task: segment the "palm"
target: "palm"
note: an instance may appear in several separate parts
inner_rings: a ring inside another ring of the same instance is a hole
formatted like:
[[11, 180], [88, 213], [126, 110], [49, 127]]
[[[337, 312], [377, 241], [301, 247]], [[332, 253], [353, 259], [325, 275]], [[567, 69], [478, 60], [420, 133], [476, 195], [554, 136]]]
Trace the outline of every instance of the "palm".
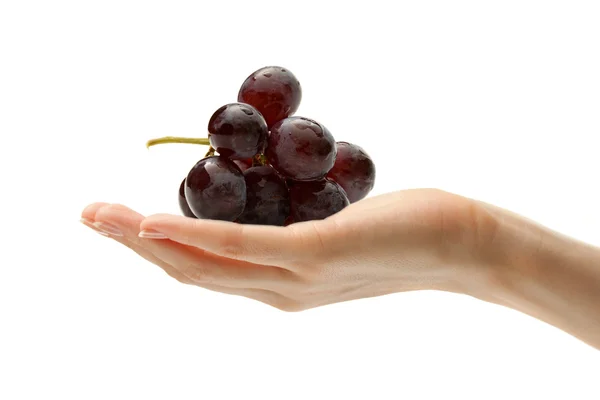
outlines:
[[[82, 216], [89, 224], [96, 220], [95, 228], [111, 231], [111, 237], [130, 248], [149, 261], [163, 268], [168, 274], [182, 282], [221, 292], [249, 297], [285, 310], [298, 310], [348, 300], [381, 295], [398, 291], [416, 289], [430, 276], [440, 276], [440, 240], [449, 226], [456, 226], [459, 218], [464, 218], [467, 202], [457, 196], [434, 190], [403, 191], [362, 200], [325, 220], [295, 224], [285, 228], [242, 225], [218, 221], [198, 220], [172, 215], [157, 215], [147, 218], [123, 206], [96, 203], [85, 209]], [[140, 230], [164, 234], [166, 238], [162, 240], [139, 237]]]

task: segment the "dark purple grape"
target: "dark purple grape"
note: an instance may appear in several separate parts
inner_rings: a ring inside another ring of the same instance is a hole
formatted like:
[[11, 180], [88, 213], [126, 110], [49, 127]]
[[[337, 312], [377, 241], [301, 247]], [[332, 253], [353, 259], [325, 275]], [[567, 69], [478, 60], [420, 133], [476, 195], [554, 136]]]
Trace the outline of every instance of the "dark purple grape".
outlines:
[[179, 195], [178, 197], [179, 205], [183, 215], [187, 217], [193, 218], [197, 218], [194, 214], [189, 207], [189, 206], [185, 197], [185, 193], [184, 188], [186, 179], [184, 178], [181, 183], [179, 189]]
[[290, 206], [288, 190], [284, 179], [270, 166], [258, 166], [250, 168], [244, 172], [246, 183], [247, 198], [244, 211], [237, 221], [244, 224], [253, 224], [283, 226], [290, 213]]
[[236, 160], [238, 159], [232, 161], [239, 167], [242, 172], [244, 172], [248, 169], [252, 167], [253, 163], [253, 161], [252, 159], [240, 160]]
[[346, 142], [337, 142], [337, 154], [335, 163], [332, 169], [328, 173], [327, 177], [338, 183], [345, 191], [350, 202], [353, 203], [365, 198], [374, 187], [376, 172], [375, 164], [371, 158], [362, 147]]
[[297, 182], [289, 189], [291, 213], [294, 222], [298, 222], [324, 219], [333, 215], [340, 211], [350, 204], [345, 192], [336, 182], [326, 179], [317, 181], [301, 182]]
[[297, 110], [300, 104], [302, 96], [302, 90], [299, 82], [292, 72], [284, 68], [275, 66], [270, 66], [259, 69], [246, 78], [241, 87], [238, 94], [238, 101], [244, 103], [252, 105], [262, 114], [270, 128], [277, 122], [294, 114]]
[[336, 141], [327, 128], [315, 121], [307, 118], [294, 116], [285, 119], [275, 124], [271, 129], [265, 154], [270, 164], [285, 177], [300, 181], [317, 180], [324, 178], [335, 163], [336, 153]]
[[243, 211], [246, 201], [246, 186], [243, 174], [234, 162], [222, 156], [209, 156], [197, 162], [188, 174], [185, 183], [185, 197], [191, 210], [198, 218], [205, 219], [232, 221], [239, 217]]
[[208, 126], [208, 138], [211, 146], [221, 155], [233, 159], [246, 159], [254, 157], [255, 155], [263, 152], [268, 133], [267, 125], [262, 115], [252, 105], [237, 103], [231, 103], [221, 107], [211, 116]]

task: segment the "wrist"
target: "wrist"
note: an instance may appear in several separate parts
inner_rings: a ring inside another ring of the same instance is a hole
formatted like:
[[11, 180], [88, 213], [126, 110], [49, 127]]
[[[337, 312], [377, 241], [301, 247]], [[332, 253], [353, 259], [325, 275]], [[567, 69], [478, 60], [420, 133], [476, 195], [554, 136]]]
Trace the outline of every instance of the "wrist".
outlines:
[[483, 203], [482, 208], [494, 221], [494, 231], [481, 247], [478, 257], [485, 269], [485, 276], [486, 290], [490, 295], [507, 296], [516, 295], [526, 289], [532, 289], [532, 286], [540, 286], [544, 283], [549, 283], [548, 278], [557, 278], [557, 274], [569, 274], [573, 277], [582, 272], [578, 261], [582, 260], [581, 255], [585, 253], [588, 259], [592, 259], [598, 250], [594, 247], [553, 231], [548, 228], [509, 211]]
[[495, 229], [491, 239], [482, 248], [481, 256], [485, 266], [485, 278], [475, 285], [469, 287], [470, 295], [479, 299], [514, 309], [550, 324], [578, 337], [595, 346], [600, 345], [600, 249], [590, 245], [560, 234], [525, 218], [490, 205], [481, 205], [495, 222]]

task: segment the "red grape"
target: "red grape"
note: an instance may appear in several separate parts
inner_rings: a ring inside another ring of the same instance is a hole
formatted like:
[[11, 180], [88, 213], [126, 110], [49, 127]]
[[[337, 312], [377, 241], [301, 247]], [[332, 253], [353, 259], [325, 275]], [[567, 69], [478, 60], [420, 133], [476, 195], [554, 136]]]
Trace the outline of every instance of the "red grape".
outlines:
[[288, 178], [301, 181], [316, 180], [324, 178], [335, 163], [336, 153], [336, 144], [334, 138], [325, 126], [313, 120], [307, 118], [294, 116], [285, 119], [275, 124], [271, 129], [265, 154], [270, 164], [280, 173]]
[[253, 224], [283, 226], [290, 213], [290, 207], [288, 190], [284, 179], [270, 166], [257, 166], [249, 169], [244, 172], [247, 194], [247, 198], [244, 213], [238, 218], [238, 222], [245, 224]]
[[300, 104], [302, 96], [302, 90], [299, 82], [292, 72], [284, 68], [275, 66], [270, 66], [259, 69], [246, 78], [241, 87], [238, 94], [238, 101], [252, 105], [263, 115], [269, 128], [277, 122], [294, 114], [297, 110]]
[[245, 159], [254, 157], [255, 155], [263, 152], [268, 132], [267, 124], [260, 112], [250, 105], [238, 103], [231, 103], [221, 107], [211, 116], [208, 126], [208, 136], [211, 146], [221, 155], [233, 159]]
[[352, 204], [366, 197], [373, 188], [375, 183], [376, 171], [375, 165], [371, 158], [362, 147], [346, 142], [337, 142], [337, 154], [335, 163], [332, 169], [328, 173], [327, 177], [337, 182], [346, 192], [349, 200]]
[[294, 222], [298, 222], [324, 219], [333, 215], [340, 211], [350, 204], [345, 192], [336, 182], [326, 179], [317, 181], [301, 182], [297, 182], [289, 189], [291, 213]]
[[209, 156], [197, 162], [188, 174], [185, 183], [185, 197], [191, 210], [198, 218], [231, 221], [239, 217], [244, 210], [246, 199], [246, 186], [244, 177], [238, 166], [226, 157], [220, 156]]
[[181, 210], [184, 216], [192, 218], [197, 218], [194, 214], [189, 207], [189, 206], [185, 197], [185, 194], [184, 187], [186, 179], [184, 178], [181, 183], [179, 189], [179, 197], [178, 195], [179, 205]]
[[208, 138], [191, 138], [168, 136], [148, 141], [147, 147], [164, 143], [189, 143], [211, 146], [206, 156], [193, 166], [179, 188], [179, 208], [186, 217], [229, 221], [244, 224], [284, 226], [305, 221], [326, 219], [342, 210], [350, 204], [365, 198], [372, 190], [375, 184], [376, 170], [373, 161], [362, 147], [346, 142], [337, 142], [326, 126], [312, 119], [295, 115], [302, 100], [302, 87], [293, 72], [278, 66], [266, 66], [255, 71], [245, 79], [238, 91], [237, 101], [224, 105], [215, 111], [208, 121]]

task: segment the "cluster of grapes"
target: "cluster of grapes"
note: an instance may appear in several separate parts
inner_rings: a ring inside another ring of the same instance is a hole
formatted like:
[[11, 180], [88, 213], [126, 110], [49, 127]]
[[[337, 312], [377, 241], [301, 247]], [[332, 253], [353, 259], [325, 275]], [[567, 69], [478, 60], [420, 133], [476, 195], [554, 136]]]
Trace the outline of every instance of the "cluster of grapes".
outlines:
[[323, 124], [311, 119], [294, 115], [300, 105], [302, 90], [299, 82], [290, 70], [270, 65], [255, 71], [243, 83], [238, 94], [238, 102], [225, 105], [216, 110], [208, 122], [208, 138], [194, 139], [190, 138], [166, 137], [149, 141], [148, 146], [163, 143], [196, 143], [210, 146], [208, 154], [193, 166], [179, 187], [179, 204], [184, 216], [195, 218], [234, 221], [239, 223], [283, 226], [296, 222], [324, 219], [338, 212], [350, 204], [367, 196], [374, 186], [375, 166], [369, 155], [359, 146], [346, 142], [336, 142], [329, 130]]

